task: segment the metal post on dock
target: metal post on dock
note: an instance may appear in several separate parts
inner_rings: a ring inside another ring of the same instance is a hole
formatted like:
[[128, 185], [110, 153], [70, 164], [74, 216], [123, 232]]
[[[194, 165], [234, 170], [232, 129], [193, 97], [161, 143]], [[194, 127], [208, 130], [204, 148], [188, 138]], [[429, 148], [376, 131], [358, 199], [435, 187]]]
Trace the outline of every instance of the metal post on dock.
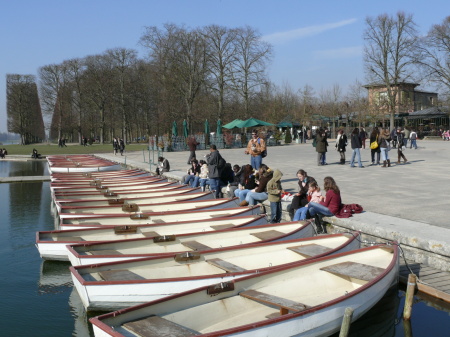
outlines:
[[349, 307], [348, 306], [345, 310], [340, 332], [339, 337], [347, 337], [349, 333], [353, 314], [353, 309]]
[[145, 163], [146, 162], [145, 157], [145, 151], [143, 148], [142, 152], [143, 156], [143, 162]]
[[415, 288], [416, 286], [416, 275], [412, 274], [409, 274], [408, 278], [406, 294], [405, 299], [405, 301], [403, 313], [403, 319], [405, 320], [409, 320], [411, 316], [413, 301]]

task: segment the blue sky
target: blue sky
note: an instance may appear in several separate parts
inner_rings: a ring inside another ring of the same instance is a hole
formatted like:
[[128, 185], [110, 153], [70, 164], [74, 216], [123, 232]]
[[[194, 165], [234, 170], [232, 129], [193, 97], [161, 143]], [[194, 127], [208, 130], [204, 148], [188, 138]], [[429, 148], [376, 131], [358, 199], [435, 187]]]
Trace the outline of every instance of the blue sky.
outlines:
[[419, 31], [425, 34], [433, 24], [440, 24], [450, 12], [449, 0], [420, 1], [416, 0], [379, 0], [375, 1], [357, 0], [316, 0], [312, 1], [292, 0], [76, 0], [0, 0], [0, 132], [6, 132], [6, 73], [37, 74], [39, 67], [64, 61], [68, 59], [101, 53], [110, 48], [120, 47], [137, 49], [141, 57], [145, 57], [145, 50], [137, 44], [146, 26], [161, 26], [165, 23], [183, 24], [192, 28], [215, 24], [230, 27], [240, 27], [246, 25], [256, 28], [274, 47], [274, 56], [268, 72], [271, 81], [279, 85], [288, 84], [294, 91], [309, 84], [317, 93], [338, 83], [344, 92], [357, 79], [364, 83], [364, 77], [362, 56], [364, 23], [366, 17], [385, 13], [394, 14], [400, 10], [413, 15]]

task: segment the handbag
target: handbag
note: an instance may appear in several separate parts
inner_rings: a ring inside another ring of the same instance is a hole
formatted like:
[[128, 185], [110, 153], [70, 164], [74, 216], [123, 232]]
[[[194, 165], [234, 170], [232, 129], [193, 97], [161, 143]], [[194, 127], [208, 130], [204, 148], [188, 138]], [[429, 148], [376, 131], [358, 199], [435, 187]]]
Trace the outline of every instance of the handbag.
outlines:
[[379, 147], [377, 146], [379, 146], [377, 141], [375, 140], [374, 142], [370, 143], [370, 147], [371, 149], [375, 149]]

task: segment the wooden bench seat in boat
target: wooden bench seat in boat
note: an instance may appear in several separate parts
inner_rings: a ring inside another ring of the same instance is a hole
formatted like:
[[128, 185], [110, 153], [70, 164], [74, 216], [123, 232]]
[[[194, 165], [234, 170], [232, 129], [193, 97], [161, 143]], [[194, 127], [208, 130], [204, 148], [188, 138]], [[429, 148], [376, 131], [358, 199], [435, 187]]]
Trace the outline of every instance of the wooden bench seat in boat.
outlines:
[[61, 237], [57, 237], [53, 240], [56, 241], [72, 241], [70, 242], [77, 241], [86, 241], [82, 238], [77, 236], [65, 236]]
[[206, 262], [219, 268], [224, 270], [229, 273], [240, 272], [246, 271], [246, 269], [240, 267], [229, 262], [223, 260], [219, 258], [212, 258], [214, 259], [210, 259], [206, 260]]
[[369, 281], [373, 279], [385, 271], [385, 269], [377, 267], [359, 263], [348, 261], [328, 266], [320, 268], [321, 270], [329, 272], [339, 276], [353, 278], [365, 281]]
[[285, 235], [285, 233], [279, 231], [273, 230], [269, 230], [267, 231], [252, 233], [250, 234], [252, 235], [263, 241], [268, 240], [269, 240]]
[[254, 290], [249, 290], [239, 293], [240, 296], [259, 302], [265, 304], [276, 307], [280, 308], [280, 315], [288, 314], [290, 311], [295, 312], [299, 312], [307, 309], [309, 307], [306, 305], [298, 302], [283, 298], [273, 295], [268, 294]]
[[186, 241], [182, 242], [183, 245], [193, 250], [198, 250], [196, 251], [203, 250], [209, 250], [212, 248], [210, 247], [205, 245], [198, 242], [194, 240], [190, 241]]
[[125, 225], [123, 226], [115, 226], [114, 229], [114, 233], [117, 234], [133, 234], [137, 233], [137, 226], [133, 225]]
[[97, 273], [106, 281], [126, 281], [141, 280], [145, 279], [145, 278], [137, 274], [126, 269], [120, 269], [116, 270], [111, 270], [101, 271]]
[[[140, 336], [144, 337], [158, 337], [163, 336], [180, 337], [184, 337], [196, 335], [200, 335], [200, 333], [188, 328], [165, 319], [158, 316], [151, 316], [143, 319], [138, 320], [126, 323], [122, 325], [124, 328]], [[164, 332], [164, 335], [161, 333]]]
[[231, 228], [235, 226], [236, 225], [234, 225], [230, 223], [230, 224], [215, 225], [211, 225], [210, 227], [215, 230], [218, 230]]
[[146, 232], [142, 232], [142, 235], [145, 237], [156, 237], [161, 235], [154, 231], [144, 231]]
[[111, 250], [98, 250], [90, 251], [87, 253], [90, 253], [92, 255], [123, 255], [119, 251], [110, 249]]
[[312, 243], [314, 244], [301, 245], [299, 246], [287, 247], [287, 249], [291, 250], [303, 256], [307, 257], [316, 256], [327, 252], [331, 250], [331, 248], [316, 244]]

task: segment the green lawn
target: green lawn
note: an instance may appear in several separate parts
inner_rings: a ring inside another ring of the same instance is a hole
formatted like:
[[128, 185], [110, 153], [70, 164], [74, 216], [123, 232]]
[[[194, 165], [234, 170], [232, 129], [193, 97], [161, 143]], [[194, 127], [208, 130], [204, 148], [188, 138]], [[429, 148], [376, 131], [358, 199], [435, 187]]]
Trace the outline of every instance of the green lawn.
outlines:
[[[113, 152], [112, 144], [94, 144], [86, 147], [81, 145], [75, 144], [69, 144], [65, 147], [62, 148], [57, 146], [57, 144], [32, 144], [30, 145], [0, 145], [1, 148], [6, 148], [8, 155], [31, 155], [33, 148], [36, 148], [39, 153], [44, 156], [48, 155], [67, 154], [85, 154], [102, 153]], [[148, 150], [148, 145], [143, 143], [141, 144], [130, 144], [126, 146], [126, 151], [137, 151]]]

